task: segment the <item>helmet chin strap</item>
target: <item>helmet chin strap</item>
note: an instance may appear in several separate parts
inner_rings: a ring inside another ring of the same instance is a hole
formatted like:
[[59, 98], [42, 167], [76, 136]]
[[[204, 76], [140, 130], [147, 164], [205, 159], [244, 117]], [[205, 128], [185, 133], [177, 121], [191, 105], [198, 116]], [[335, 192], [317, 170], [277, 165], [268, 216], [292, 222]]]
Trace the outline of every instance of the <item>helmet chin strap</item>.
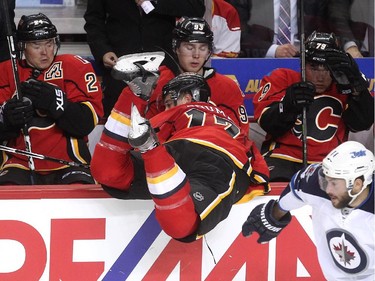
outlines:
[[368, 186], [363, 185], [361, 189], [357, 194], [353, 195], [352, 193], [352, 189], [347, 191], [349, 192], [348, 193], [351, 198], [352, 198], [350, 202], [348, 204], [349, 207], [358, 197], [366, 188]]

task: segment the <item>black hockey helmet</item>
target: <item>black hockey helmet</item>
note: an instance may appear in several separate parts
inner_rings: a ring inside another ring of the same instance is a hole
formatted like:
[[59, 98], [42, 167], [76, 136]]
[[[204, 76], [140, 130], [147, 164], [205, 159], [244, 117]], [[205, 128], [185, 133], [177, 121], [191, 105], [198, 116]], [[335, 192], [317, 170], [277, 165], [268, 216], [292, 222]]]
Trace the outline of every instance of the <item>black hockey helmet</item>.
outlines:
[[55, 27], [47, 16], [41, 13], [37, 14], [27, 15], [22, 16], [18, 24], [17, 31], [17, 38], [19, 42], [27, 42], [41, 40], [49, 39], [58, 38], [57, 31], [56, 27]]
[[173, 51], [179, 46], [180, 42], [202, 43], [206, 43], [209, 45], [209, 49], [212, 50], [213, 48], [213, 33], [208, 23], [202, 18], [198, 18], [196, 17], [192, 18], [186, 17], [182, 17], [178, 22], [177, 20], [176, 26], [172, 33], [172, 45]]
[[27, 42], [31, 42], [40, 40], [44, 40], [53, 39], [56, 45], [55, 52], [55, 57], [60, 47], [60, 40], [55, 26], [47, 16], [42, 13], [38, 13], [40, 14], [24, 15], [22, 16], [18, 24], [17, 31], [17, 38], [18, 42], [17, 47], [19, 54], [19, 58], [22, 58], [23, 52], [25, 48]]
[[305, 43], [305, 47], [306, 61], [310, 62], [314, 62], [324, 64], [326, 60], [326, 51], [332, 51], [332, 49], [341, 50], [340, 46], [336, 37], [334, 33], [330, 33], [318, 32], [314, 31], [307, 39]]
[[205, 79], [201, 75], [194, 73], [190, 72], [186, 72], [177, 76], [171, 80], [163, 87], [162, 92], [163, 101], [169, 93], [172, 100], [176, 102], [180, 95], [181, 94], [186, 92], [190, 92], [194, 101], [199, 101], [206, 102], [209, 100], [211, 92], [209, 87]]

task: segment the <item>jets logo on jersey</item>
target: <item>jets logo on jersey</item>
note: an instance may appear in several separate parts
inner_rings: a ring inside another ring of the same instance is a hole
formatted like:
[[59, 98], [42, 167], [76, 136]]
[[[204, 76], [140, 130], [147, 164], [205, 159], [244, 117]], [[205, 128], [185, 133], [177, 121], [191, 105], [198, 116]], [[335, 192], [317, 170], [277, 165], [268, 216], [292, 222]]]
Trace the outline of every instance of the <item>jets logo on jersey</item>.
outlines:
[[308, 182], [310, 177], [312, 177], [315, 172], [319, 167], [320, 169], [320, 164], [311, 164], [313, 165], [309, 165], [306, 170], [302, 173], [301, 178], [306, 178], [306, 182]]
[[338, 268], [345, 272], [350, 274], [354, 274], [358, 273], [367, 268], [368, 264], [368, 259], [365, 253], [356, 240], [350, 233], [345, 231], [341, 229], [334, 229], [327, 232], [327, 241], [330, 252], [334, 262]]

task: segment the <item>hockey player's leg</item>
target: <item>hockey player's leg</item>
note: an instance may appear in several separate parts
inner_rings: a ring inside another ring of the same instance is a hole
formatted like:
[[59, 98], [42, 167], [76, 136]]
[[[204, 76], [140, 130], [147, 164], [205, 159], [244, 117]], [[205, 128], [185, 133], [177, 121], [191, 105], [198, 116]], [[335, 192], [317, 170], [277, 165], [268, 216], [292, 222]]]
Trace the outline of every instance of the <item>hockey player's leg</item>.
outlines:
[[126, 88], [122, 92], [105, 125], [99, 141], [95, 147], [91, 163], [91, 171], [95, 179], [100, 183], [110, 187], [125, 190], [129, 188], [134, 178], [134, 172], [133, 165], [130, 154], [131, 146], [128, 142], [129, 133], [131, 125], [131, 110], [133, 105], [138, 107], [143, 112], [147, 106], [147, 102], [134, 95], [130, 90]]
[[133, 165], [130, 154], [130, 146], [128, 149], [117, 146], [105, 140], [109, 137], [103, 132], [100, 140], [96, 146], [91, 162], [91, 172], [95, 179], [100, 183], [110, 187], [119, 189], [124, 190], [128, 189], [133, 180], [134, 176], [134, 172]]
[[190, 235], [196, 231], [200, 221], [199, 217], [195, 211], [194, 203], [190, 195], [190, 184], [185, 174], [175, 162], [172, 156], [168, 153], [163, 145], [160, 145], [142, 154], [144, 161], [147, 178], [148, 187], [155, 205], [156, 217], [163, 230], [169, 235], [174, 238], [183, 238]]
[[190, 184], [185, 174], [177, 164], [174, 159], [167, 151], [165, 147], [159, 143], [157, 136], [147, 120], [141, 116], [136, 106], [133, 106], [131, 116], [131, 127], [129, 133], [129, 144], [141, 152], [146, 173], [147, 184], [152, 198], [155, 203], [156, 217], [163, 230], [172, 237], [178, 239], [194, 234], [199, 224], [199, 217], [195, 211], [195, 207], [192, 199], [189, 194], [190, 192]]

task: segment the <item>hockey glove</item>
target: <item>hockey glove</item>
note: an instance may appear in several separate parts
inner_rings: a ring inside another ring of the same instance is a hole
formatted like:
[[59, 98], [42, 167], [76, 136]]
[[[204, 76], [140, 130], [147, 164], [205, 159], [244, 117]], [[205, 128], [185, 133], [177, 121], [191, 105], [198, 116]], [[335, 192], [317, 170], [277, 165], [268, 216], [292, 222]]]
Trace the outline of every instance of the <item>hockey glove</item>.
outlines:
[[306, 81], [308, 82], [300, 82], [293, 84], [286, 89], [286, 93], [281, 103], [280, 112], [289, 112], [298, 113], [302, 112], [303, 107], [308, 106], [314, 101], [315, 87], [313, 83]]
[[65, 111], [68, 101], [65, 93], [58, 87], [54, 85], [41, 81], [32, 79], [21, 83], [21, 88], [22, 92], [26, 97], [30, 98], [35, 108], [40, 112], [46, 112], [46, 115], [54, 119], [58, 119]]
[[276, 202], [278, 202], [274, 200], [270, 200], [267, 204], [262, 204], [255, 207], [250, 214], [245, 222], [242, 227], [242, 234], [246, 237], [251, 235], [254, 231], [259, 234], [258, 243], [265, 243], [278, 236], [283, 229], [289, 224], [291, 220], [291, 216], [289, 212], [285, 215], [284, 215], [280, 221], [276, 220], [272, 215], [272, 211]]
[[360, 71], [357, 64], [350, 54], [342, 51], [337, 50], [333, 50], [326, 53], [326, 64], [331, 74], [332, 79], [337, 83], [337, 87], [339, 91], [343, 94], [351, 94], [360, 93], [366, 90], [369, 85], [367, 80], [364, 76]]
[[30, 121], [33, 117], [34, 109], [31, 100], [25, 97], [21, 99], [16, 99], [18, 98], [14, 97], [13, 98], [5, 102], [3, 106], [1, 107], [2, 115], [3, 122], [5, 127], [21, 128]]
[[154, 148], [159, 145], [159, 141], [154, 130], [153, 129], [150, 124], [149, 121], [141, 116], [136, 106], [133, 104], [131, 112], [131, 127], [129, 131], [128, 140], [129, 144], [134, 148], [138, 148], [142, 154]]

